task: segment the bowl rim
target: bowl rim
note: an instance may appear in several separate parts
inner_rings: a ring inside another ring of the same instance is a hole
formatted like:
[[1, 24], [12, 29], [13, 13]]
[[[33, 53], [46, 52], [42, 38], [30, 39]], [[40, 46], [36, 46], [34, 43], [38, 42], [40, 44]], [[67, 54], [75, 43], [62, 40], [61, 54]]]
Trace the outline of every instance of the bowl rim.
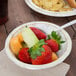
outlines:
[[[32, 0], [24, 0], [27, 5], [33, 10], [37, 12], [48, 16], [59, 17], [67, 17], [76, 15], [76, 9], [72, 11], [62, 12], [57, 12], [49, 11], [39, 7], [32, 2]], [[74, 8], [73, 7], [73, 9], [74, 9]]]
[[55, 24], [47, 22], [41, 21], [34, 21], [32, 22], [25, 23], [14, 29], [8, 36], [5, 42], [5, 50], [7, 55], [9, 59], [15, 63], [17, 65], [23, 68], [34, 70], [44, 69], [48, 68], [53, 67], [61, 63], [68, 57], [71, 52], [72, 48], [72, 42], [70, 37], [68, 33], [64, 30], [61, 31], [64, 32], [66, 36], [69, 43], [68, 48], [67, 46], [67, 51], [57, 60], [51, 63], [46, 64], [42, 65], [32, 65], [25, 63], [22, 62], [15, 58], [16, 57], [12, 55], [14, 54], [10, 51], [9, 44], [9, 42], [14, 33], [21, 28], [27, 25], [35, 23], [37, 24], [38, 23], [44, 23], [56, 26], [56, 27], [60, 27]]

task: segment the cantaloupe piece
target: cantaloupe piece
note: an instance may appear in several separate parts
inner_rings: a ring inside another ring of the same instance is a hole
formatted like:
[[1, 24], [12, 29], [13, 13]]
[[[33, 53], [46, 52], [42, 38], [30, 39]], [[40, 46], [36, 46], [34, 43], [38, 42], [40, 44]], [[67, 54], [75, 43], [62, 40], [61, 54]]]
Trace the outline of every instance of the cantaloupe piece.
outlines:
[[10, 41], [10, 47], [12, 51], [15, 55], [18, 55], [19, 52], [22, 47], [21, 43], [19, 41], [18, 37], [13, 37]]
[[20, 32], [17, 36], [20, 42], [23, 42], [23, 38], [21, 33]]
[[52, 60], [54, 61], [58, 59], [58, 57], [55, 52], [52, 52]]

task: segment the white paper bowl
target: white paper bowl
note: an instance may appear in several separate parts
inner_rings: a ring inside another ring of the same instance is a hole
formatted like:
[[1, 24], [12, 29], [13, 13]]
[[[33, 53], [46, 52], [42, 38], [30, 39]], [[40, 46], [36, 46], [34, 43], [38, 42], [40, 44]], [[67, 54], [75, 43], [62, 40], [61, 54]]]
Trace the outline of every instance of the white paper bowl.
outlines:
[[[67, 17], [76, 15], [76, 9], [74, 9], [71, 11], [59, 12], [49, 11], [39, 7], [32, 2], [32, 0], [24, 0], [27, 5], [33, 10], [37, 12], [48, 16], [61, 17]], [[65, 0], [65, 1], [66, 1], [67, 0]]]
[[24, 63], [20, 61], [15, 57], [11, 51], [10, 47], [9, 46], [10, 39], [15, 35], [21, 31], [21, 29], [25, 27], [26, 25], [36, 27], [42, 30], [48, 34], [52, 32], [51, 31], [55, 30], [56, 29], [60, 27], [52, 23], [44, 22], [40, 21], [38, 22], [31, 22], [23, 24], [13, 30], [9, 35], [6, 40], [5, 44], [5, 48], [7, 56], [12, 60], [10, 61], [12, 61], [19, 66], [23, 68], [25, 68], [35, 70], [49, 68], [53, 67], [61, 63], [67, 58], [71, 51], [72, 47], [72, 42], [70, 37], [66, 31], [64, 30], [60, 31], [59, 33], [62, 37], [62, 39], [66, 41], [63, 45], [62, 43], [62, 48], [61, 49], [58, 53], [59, 59], [51, 63], [46, 64], [42, 65], [33, 65], [25, 63]]

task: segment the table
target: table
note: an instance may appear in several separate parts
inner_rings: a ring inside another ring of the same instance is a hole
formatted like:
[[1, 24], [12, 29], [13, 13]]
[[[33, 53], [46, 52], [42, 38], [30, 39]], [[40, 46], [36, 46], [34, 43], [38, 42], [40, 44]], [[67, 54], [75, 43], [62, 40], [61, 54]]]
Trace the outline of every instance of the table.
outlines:
[[[46, 21], [54, 23], [59, 25], [60, 26], [74, 19], [76, 19], [76, 16], [62, 18], [52, 17], [46, 16], [35, 12], [28, 7], [24, 2], [24, 0], [8, 0], [8, 8], [9, 6], [8, 10], [9, 14], [9, 19], [7, 23], [2, 25], [1, 27], [0, 25], [0, 50], [2, 50], [4, 48], [5, 40], [9, 33], [15, 28], [21, 24], [32, 21]], [[72, 39], [73, 45], [72, 51], [70, 55], [64, 62], [65, 62], [71, 65], [71, 67], [67, 75], [68, 76], [75, 76], [76, 74], [76, 47], [75, 49], [76, 45], [76, 38], [74, 39], [72, 38], [74, 33], [73, 29], [70, 27], [69, 27], [65, 29], [70, 35]], [[75, 25], [74, 27], [76, 27]]]

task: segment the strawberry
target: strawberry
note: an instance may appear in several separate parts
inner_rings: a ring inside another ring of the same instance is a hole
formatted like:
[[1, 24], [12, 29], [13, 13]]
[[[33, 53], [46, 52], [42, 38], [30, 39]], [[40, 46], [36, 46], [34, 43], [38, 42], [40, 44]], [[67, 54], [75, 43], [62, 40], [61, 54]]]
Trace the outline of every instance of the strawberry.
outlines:
[[50, 47], [46, 45], [45, 41], [44, 40], [43, 38], [42, 40], [41, 40], [35, 45], [31, 48], [29, 49], [29, 53], [31, 57], [32, 63], [32, 64], [37, 65], [44, 64], [52, 62], [52, 51]]
[[29, 54], [28, 51], [29, 48], [22, 48], [19, 52], [19, 53], [18, 57], [20, 61], [27, 63], [31, 63], [31, 59]]
[[46, 37], [45, 33], [44, 33], [40, 30], [34, 27], [30, 27], [31, 31], [32, 30], [39, 40], [44, 39], [46, 39]]
[[41, 46], [43, 47], [45, 51], [43, 52], [41, 52], [41, 56], [38, 56], [34, 59], [32, 59], [32, 64], [37, 65], [44, 64], [52, 62], [52, 52], [51, 48], [46, 45]]
[[61, 36], [54, 31], [50, 34], [52, 35], [48, 35], [47, 40], [45, 41], [50, 48], [51, 48], [53, 52], [56, 52], [61, 49], [61, 44], [65, 42], [66, 41], [62, 41], [61, 38]]
[[46, 41], [45, 41], [50, 48], [51, 48], [53, 52], [57, 52], [59, 49], [59, 44], [55, 41], [57, 40], [51, 39]]

